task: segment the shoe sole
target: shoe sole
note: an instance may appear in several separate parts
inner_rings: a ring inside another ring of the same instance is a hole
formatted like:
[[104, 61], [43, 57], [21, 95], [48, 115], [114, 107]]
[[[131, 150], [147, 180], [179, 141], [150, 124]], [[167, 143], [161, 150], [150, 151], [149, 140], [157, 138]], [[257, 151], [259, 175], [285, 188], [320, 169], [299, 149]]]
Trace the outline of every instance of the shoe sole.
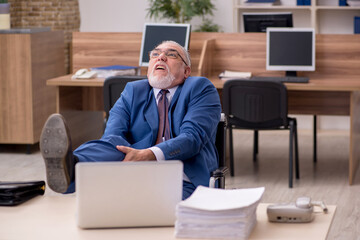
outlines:
[[63, 117], [59, 114], [52, 114], [48, 119], [43, 128], [40, 139], [40, 150], [45, 162], [47, 182], [50, 188], [56, 192], [61, 193], [65, 193], [68, 188], [70, 184], [70, 178], [66, 161], [66, 159], [70, 146], [70, 142], [69, 137], [65, 123]]

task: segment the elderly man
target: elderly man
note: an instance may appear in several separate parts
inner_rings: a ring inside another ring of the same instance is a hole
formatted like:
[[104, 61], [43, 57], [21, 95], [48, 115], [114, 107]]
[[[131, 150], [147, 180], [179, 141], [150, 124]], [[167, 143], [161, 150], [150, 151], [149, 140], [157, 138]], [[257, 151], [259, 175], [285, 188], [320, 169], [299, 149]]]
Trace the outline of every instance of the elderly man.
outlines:
[[198, 185], [208, 185], [210, 172], [216, 169], [218, 156], [215, 145], [216, 128], [220, 118], [221, 107], [218, 93], [213, 85], [208, 79], [201, 77], [190, 77], [191, 69], [191, 63], [189, 54], [181, 45], [172, 41], [165, 41], [149, 53], [150, 59], [147, 75], [148, 79], [136, 81], [127, 84], [120, 97], [111, 110], [104, 134], [99, 140], [94, 140], [83, 144], [73, 152], [71, 151], [70, 136], [63, 118], [58, 114], [51, 115], [44, 126], [40, 141], [40, 149], [46, 164], [47, 178], [48, 184], [54, 191], [62, 193], [74, 191], [74, 167], [77, 162], [100, 161], [163, 161], [180, 160], [184, 163], [183, 199], [188, 198]]

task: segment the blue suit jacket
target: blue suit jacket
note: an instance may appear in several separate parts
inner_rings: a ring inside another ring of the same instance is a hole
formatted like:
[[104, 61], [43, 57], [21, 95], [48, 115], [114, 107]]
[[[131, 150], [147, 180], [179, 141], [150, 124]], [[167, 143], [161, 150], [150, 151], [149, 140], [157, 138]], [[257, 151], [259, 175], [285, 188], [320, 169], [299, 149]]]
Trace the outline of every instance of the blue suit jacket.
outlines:
[[[166, 160], [181, 160], [184, 164], [184, 172], [195, 186], [202, 185], [208, 185], [210, 172], [216, 169], [218, 156], [215, 145], [215, 141], [217, 125], [220, 119], [221, 108], [219, 96], [217, 90], [208, 79], [201, 77], [188, 77], [183, 84], [178, 87], [171, 101], [169, 108], [169, 122], [171, 130], [171, 139], [157, 145], [163, 151]], [[115, 136], [120, 136], [128, 142], [131, 147], [138, 149], [148, 148], [155, 145], [158, 131], [159, 121], [156, 100], [152, 88], [149, 84], [147, 79], [131, 82], [127, 84], [121, 96], [111, 110], [110, 115], [104, 135], [101, 139], [110, 139]]]

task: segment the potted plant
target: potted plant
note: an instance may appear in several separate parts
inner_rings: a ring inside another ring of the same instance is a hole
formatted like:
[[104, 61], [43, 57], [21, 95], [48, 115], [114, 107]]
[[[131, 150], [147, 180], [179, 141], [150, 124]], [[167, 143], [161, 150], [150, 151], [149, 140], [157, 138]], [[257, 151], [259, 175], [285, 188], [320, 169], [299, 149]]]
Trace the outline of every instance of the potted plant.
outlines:
[[205, 17], [209, 15], [213, 16], [213, 10], [215, 10], [215, 7], [210, 0], [154, 0], [149, 0], [150, 6], [147, 10], [149, 18], [160, 19], [167, 19], [171, 22], [178, 23], [183, 23], [190, 22], [193, 17], [197, 16], [201, 17], [203, 22], [196, 31], [219, 31], [220, 27], [216, 24], [212, 23], [213, 22], [209, 19]]
[[8, 0], [0, 0], [0, 29], [10, 29], [10, 3], [9, 5]]

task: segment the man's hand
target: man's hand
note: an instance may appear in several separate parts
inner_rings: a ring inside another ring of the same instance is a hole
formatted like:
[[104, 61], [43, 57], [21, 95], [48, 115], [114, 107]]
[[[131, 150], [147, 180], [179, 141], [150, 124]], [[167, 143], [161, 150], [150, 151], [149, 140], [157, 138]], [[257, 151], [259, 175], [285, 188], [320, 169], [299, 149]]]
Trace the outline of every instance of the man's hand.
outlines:
[[125, 157], [123, 161], [149, 161], [156, 160], [156, 158], [152, 151], [148, 149], [146, 149], [138, 150], [130, 147], [122, 146], [119, 145], [115, 147], [117, 148], [117, 149], [125, 154]]

